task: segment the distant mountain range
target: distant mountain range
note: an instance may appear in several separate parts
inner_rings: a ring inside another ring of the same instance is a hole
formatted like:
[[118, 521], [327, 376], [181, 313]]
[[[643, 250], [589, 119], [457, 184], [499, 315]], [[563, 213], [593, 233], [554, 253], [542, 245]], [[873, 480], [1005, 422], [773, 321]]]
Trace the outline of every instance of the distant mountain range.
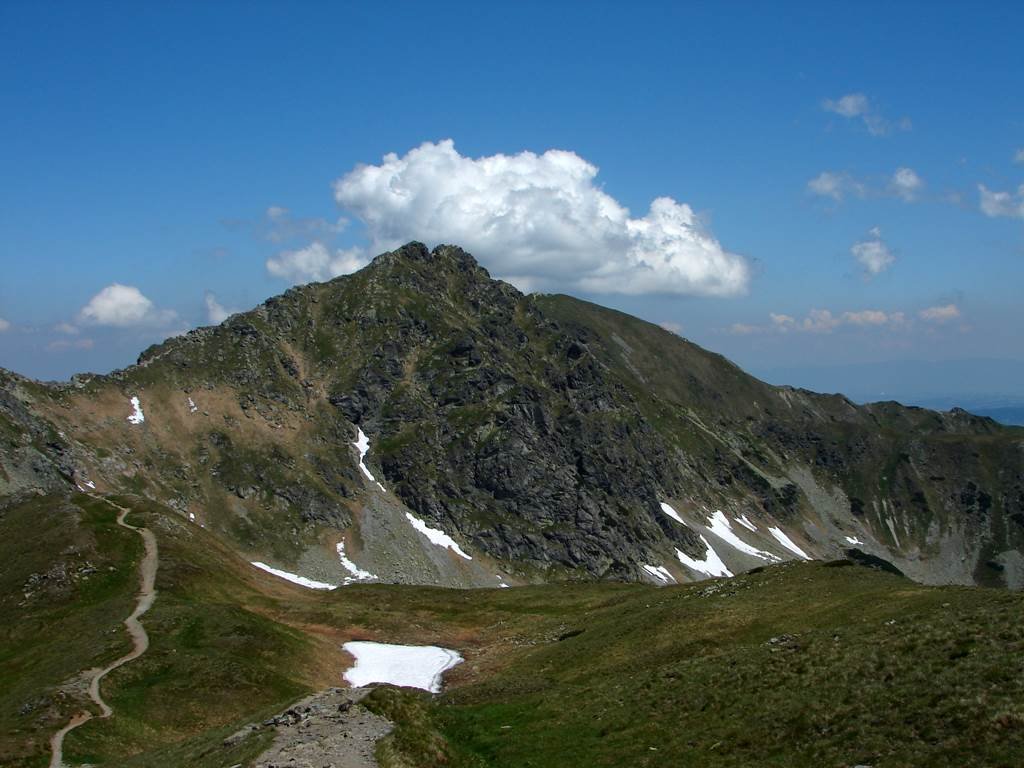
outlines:
[[968, 359], [944, 361], [895, 361], [827, 366], [772, 367], [754, 369], [753, 373], [766, 381], [776, 384], [788, 384], [823, 392], [839, 392], [859, 403], [864, 403], [893, 400], [904, 404], [943, 410], [959, 407], [977, 415], [987, 416], [1007, 425], [1024, 425], [1024, 361], [993, 359]]

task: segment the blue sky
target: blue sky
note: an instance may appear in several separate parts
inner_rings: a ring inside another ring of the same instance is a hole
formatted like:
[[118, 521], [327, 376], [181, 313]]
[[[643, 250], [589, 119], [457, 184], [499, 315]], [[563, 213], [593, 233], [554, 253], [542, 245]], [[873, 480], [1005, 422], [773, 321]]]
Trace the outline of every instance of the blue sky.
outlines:
[[[755, 371], [903, 360], [1024, 359], [1024, 306], [1024, 67], [1021, 4], [989, 4], [983, 9], [941, 4], [704, 4], [388, 4], [385, 11], [368, 5], [256, 3], [103, 5], [0, 4], [0, 179], [0, 365], [45, 379], [128, 364], [146, 344], [219, 316], [218, 309], [247, 309], [295, 281], [344, 272], [403, 236], [464, 243], [495, 273], [532, 289], [573, 293], [667, 325]], [[389, 193], [397, 178], [412, 203], [398, 212]]]

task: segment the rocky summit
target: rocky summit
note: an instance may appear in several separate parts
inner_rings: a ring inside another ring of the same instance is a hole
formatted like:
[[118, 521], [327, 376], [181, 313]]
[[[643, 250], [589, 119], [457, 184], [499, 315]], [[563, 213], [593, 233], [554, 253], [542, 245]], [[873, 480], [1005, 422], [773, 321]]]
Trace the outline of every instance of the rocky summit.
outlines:
[[106, 375], [78, 375], [66, 383], [39, 383], [5, 371], [0, 376], [0, 496], [18, 500], [34, 492], [128, 494], [149, 499], [210, 532], [248, 560], [330, 586], [361, 580], [453, 586], [496, 586], [567, 580], [642, 580], [663, 584], [726, 575], [789, 559], [854, 559], [931, 583], [1024, 586], [1024, 432], [960, 410], [940, 413], [890, 402], [859, 406], [844, 397], [764, 384], [721, 357], [653, 324], [565, 295], [526, 295], [490, 276], [466, 251], [446, 244], [431, 250], [416, 242], [382, 255], [356, 274], [291, 289], [254, 309], [147, 349], [132, 367]]

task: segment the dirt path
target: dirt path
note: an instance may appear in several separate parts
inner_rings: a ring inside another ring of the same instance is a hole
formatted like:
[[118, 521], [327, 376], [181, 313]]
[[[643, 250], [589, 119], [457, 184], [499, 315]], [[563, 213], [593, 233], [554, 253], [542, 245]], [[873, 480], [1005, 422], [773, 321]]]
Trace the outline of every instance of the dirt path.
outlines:
[[156, 538], [149, 529], [128, 524], [125, 519], [130, 510], [105, 500], [120, 511], [116, 520], [119, 525], [136, 532], [144, 539], [145, 553], [139, 567], [140, 577], [140, 589], [135, 609], [124, 621], [133, 645], [132, 650], [104, 668], [93, 668], [83, 674], [90, 681], [89, 696], [98, 706], [101, 712], [98, 716], [86, 711], [74, 715], [68, 723], [50, 739], [51, 755], [50, 768], [59, 768], [63, 767], [62, 753], [64, 738], [71, 731], [95, 717], [103, 719], [112, 716], [112, 708], [103, 700], [100, 690], [100, 683], [107, 674], [139, 657], [149, 648], [148, 634], [139, 619], [150, 609], [156, 597], [155, 581], [158, 565], [158, 551]]
[[254, 732], [269, 728], [275, 729], [273, 744], [252, 764], [253, 768], [276, 768], [280, 766], [291, 768], [377, 768], [378, 764], [374, 756], [376, 742], [391, 731], [392, 725], [388, 720], [370, 712], [358, 703], [371, 690], [364, 688], [333, 688], [313, 695], [297, 703], [280, 715], [259, 725], [250, 726], [228, 740], [244, 739]]

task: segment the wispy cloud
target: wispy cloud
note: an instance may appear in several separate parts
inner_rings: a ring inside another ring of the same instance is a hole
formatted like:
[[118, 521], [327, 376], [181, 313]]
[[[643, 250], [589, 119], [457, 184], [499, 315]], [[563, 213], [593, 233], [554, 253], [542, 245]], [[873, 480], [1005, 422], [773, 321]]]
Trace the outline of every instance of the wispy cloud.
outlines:
[[46, 347], [48, 351], [54, 351], [58, 352], [72, 350], [90, 350], [94, 348], [95, 344], [94, 340], [90, 338], [80, 338], [78, 339], [60, 339], [52, 341]]
[[855, 311], [836, 312], [826, 309], [810, 309], [804, 318], [799, 319], [791, 315], [779, 313], [770, 313], [768, 323], [762, 325], [735, 323], [727, 330], [734, 335], [803, 333], [827, 334], [843, 326], [850, 326], [858, 328], [903, 328], [907, 322], [905, 312], [887, 312], [875, 309], [867, 309]]
[[856, 312], [845, 312], [842, 316], [844, 322], [848, 324], [864, 327], [892, 325], [890, 326], [901, 326], [906, 320], [904, 312], [895, 312], [889, 313], [879, 310], [863, 310]]
[[810, 193], [820, 196], [831, 198], [838, 202], [842, 200], [849, 195], [863, 197], [867, 191], [865, 185], [853, 178], [850, 174], [843, 172], [824, 171], [807, 182], [807, 188]]
[[835, 113], [848, 118], [862, 116], [869, 113], [870, 107], [868, 98], [862, 93], [852, 93], [843, 96], [835, 100], [828, 99], [824, 100], [822, 105], [825, 110]]
[[865, 94], [857, 92], [844, 95], [836, 99], [825, 99], [822, 103], [822, 108], [826, 111], [839, 115], [847, 119], [860, 119], [870, 134], [874, 136], [882, 136], [888, 134], [894, 127], [903, 131], [908, 131], [912, 129], [912, 124], [909, 118], [904, 117], [896, 121], [895, 125], [882, 115]]
[[1020, 186], [1015, 193], [1010, 192], [989, 190], [983, 183], [978, 185], [980, 199], [979, 206], [981, 211], [988, 217], [999, 217], [1024, 218], [1024, 185]]
[[329, 236], [339, 234], [348, 226], [348, 220], [340, 218], [332, 222], [325, 219], [316, 217], [308, 218], [295, 218], [288, 209], [281, 206], [273, 205], [266, 210], [265, 215], [266, 226], [265, 237], [272, 242], [283, 242], [291, 239], [321, 236]]
[[[221, 224], [230, 231], [245, 232], [256, 238], [279, 244], [302, 239], [330, 239], [341, 233], [347, 228], [348, 220], [342, 217], [332, 221], [321, 217], [295, 217], [287, 207], [279, 205], [271, 205], [256, 219], [222, 219]], [[214, 249], [213, 256], [220, 257], [225, 249]]]
[[906, 202], [913, 202], [918, 200], [925, 187], [925, 180], [913, 169], [902, 165], [896, 169], [890, 177], [872, 181], [859, 179], [844, 171], [824, 171], [807, 182], [806, 187], [809, 193], [841, 202], [848, 197], [865, 198], [888, 197], [897, 197]]
[[961, 318], [962, 313], [956, 304], [951, 303], [949, 304], [929, 307], [918, 312], [918, 316], [923, 320], [930, 323], [944, 323]]
[[11, 323], [5, 319], [0, 318], [0, 333], [8, 331], [11, 327]]

